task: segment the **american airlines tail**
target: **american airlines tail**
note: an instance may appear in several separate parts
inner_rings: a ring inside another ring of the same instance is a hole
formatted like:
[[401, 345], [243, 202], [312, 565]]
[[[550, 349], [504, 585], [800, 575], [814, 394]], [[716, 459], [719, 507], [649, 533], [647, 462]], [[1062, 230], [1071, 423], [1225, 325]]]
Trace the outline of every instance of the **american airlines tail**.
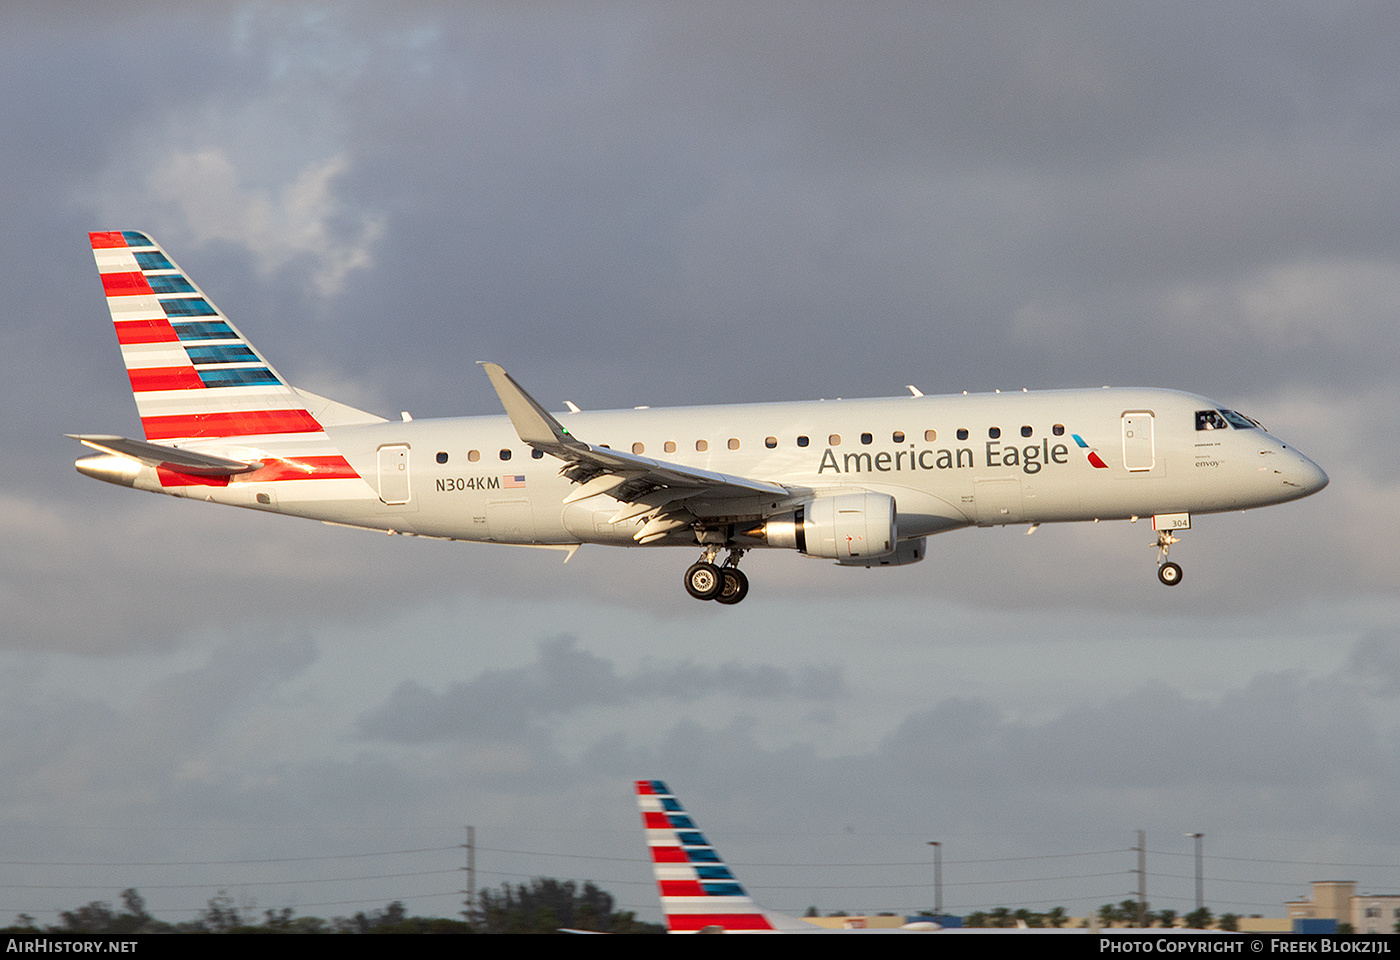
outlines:
[[935, 923], [918, 922], [895, 928], [837, 930], [815, 926], [800, 919], [762, 910], [748, 895], [663, 781], [657, 780], [637, 780], [635, 788], [666, 923], [669, 933], [899, 933], [930, 932], [940, 929]]
[[814, 930], [797, 919], [773, 917], [761, 909], [747, 894], [662, 780], [637, 780], [635, 787], [655, 876], [669, 933], [778, 932], [781, 928]]
[[256, 480], [353, 480], [362, 487], [359, 476], [331, 442], [323, 424], [378, 423], [383, 419], [292, 387], [152, 239], [138, 231], [108, 231], [89, 235], [145, 436], [145, 441], [106, 435], [76, 436], [86, 445], [107, 455], [79, 462], [79, 470], [100, 479], [167, 492]]

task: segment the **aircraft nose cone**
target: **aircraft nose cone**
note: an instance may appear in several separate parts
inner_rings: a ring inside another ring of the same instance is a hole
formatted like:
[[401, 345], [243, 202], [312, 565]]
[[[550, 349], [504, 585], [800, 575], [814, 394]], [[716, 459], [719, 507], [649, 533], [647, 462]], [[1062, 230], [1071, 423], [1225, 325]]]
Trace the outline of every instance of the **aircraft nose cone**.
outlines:
[[1305, 496], [1318, 492], [1328, 485], [1329, 479], [1326, 473], [1315, 463], [1307, 457], [1295, 451], [1296, 462], [1289, 472], [1288, 482], [1300, 488], [1300, 496]]

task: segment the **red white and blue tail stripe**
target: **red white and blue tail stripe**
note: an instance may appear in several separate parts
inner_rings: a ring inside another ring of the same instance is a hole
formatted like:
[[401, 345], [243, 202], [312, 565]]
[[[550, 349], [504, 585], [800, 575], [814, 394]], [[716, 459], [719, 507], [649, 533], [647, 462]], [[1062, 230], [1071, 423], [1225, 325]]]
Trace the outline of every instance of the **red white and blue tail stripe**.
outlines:
[[663, 782], [658, 780], [637, 780], [635, 787], [668, 931], [673, 933], [722, 932], [771, 932], [777, 929], [768, 915], [754, 903]]
[[300, 397], [161, 248], [145, 234], [135, 231], [92, 232], [89, 236], [147, 440], [157, 442], [189, 439], [319, 433], [323, 430]]
[[[158, 244], [144, 233], [129, 230], [93, 232], [89, 236], [145, 436], [153, 447], [126, 440], [118, 451], [113, 438], [78, 438], [101, 451], [157, 464], [156, 475], [160, 489], [221, 486], [297, 480], [298, 497], [320, 499], [363, 497], [364, 483], [334, 445], [307, 404], [328, 402], [295, 389], [282, 377]], [[250, 469], [182, 470], [175, 460], [161, 464], [159, 453], [170, 446], [249, 464]], [[369, 423], [382, 419], [338, 405], [342, 423], [347, 413]], [[119, 471], [122, 483], [132, 480]]]

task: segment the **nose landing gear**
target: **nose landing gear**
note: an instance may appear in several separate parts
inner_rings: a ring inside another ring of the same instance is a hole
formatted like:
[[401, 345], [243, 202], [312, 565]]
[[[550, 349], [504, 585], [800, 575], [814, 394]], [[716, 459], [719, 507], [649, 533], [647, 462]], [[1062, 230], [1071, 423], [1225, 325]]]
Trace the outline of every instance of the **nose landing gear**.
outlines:
[[684, 582], [687, 592], [698, 600], [715, 600], [720, 603], [730, 605], [739, 603], [746, 597], [749, 590], [749, 580], [738, 568], [738, 563], [745, 551], [738, 548], [730, 548], [728, 556], [721, 567], [715, 563], [720, 548], [716, 545], [706, 545], [699, 561], [691, 566], [685, 573]]

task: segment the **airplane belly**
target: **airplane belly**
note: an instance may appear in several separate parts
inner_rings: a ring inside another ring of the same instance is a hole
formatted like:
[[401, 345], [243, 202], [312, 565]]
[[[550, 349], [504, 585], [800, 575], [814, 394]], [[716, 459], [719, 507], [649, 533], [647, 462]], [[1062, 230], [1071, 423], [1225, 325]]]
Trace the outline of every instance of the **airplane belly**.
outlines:
[[485, 505], [486, 532], [491, 541], [502, 543], [552, 543], [575, 542], [577, 538], [570, 535], [560, 520], [560, 512], [556, 501], [539, 502], [529, 498], [489, 499]]
[[908, 488], [890, 487], [883, 488], [872, 486], [878, 492], [888, 493], [895, 498], [897, 511], [897, 532], [901, 540], [924, 537], [968, 526], [972, 521], [966, 513], [945, 499], [929, 493]]
[[505, 543], [526, 543], [539, 542], [536, 532], [533, 506], [528, 499], [487, 501], [485, 508], [488, 537], [493, 541]]
[[581, 542], [625, 546], [636, 546], [633, 536], [639, 527], [636, 522], [611, 523], [610, 519], [618, 512], [622, 505], [608, 498], [598, 497], [569, 504], [563, 507], [561, 520], [563, 528], [574, 538]]
[[1025, 521], [1025, 512], [1021, 484], [1018, 478], [980, 479], [975, 481], [973, 499], [977, 524], [983, 526], [1020, 523]]

